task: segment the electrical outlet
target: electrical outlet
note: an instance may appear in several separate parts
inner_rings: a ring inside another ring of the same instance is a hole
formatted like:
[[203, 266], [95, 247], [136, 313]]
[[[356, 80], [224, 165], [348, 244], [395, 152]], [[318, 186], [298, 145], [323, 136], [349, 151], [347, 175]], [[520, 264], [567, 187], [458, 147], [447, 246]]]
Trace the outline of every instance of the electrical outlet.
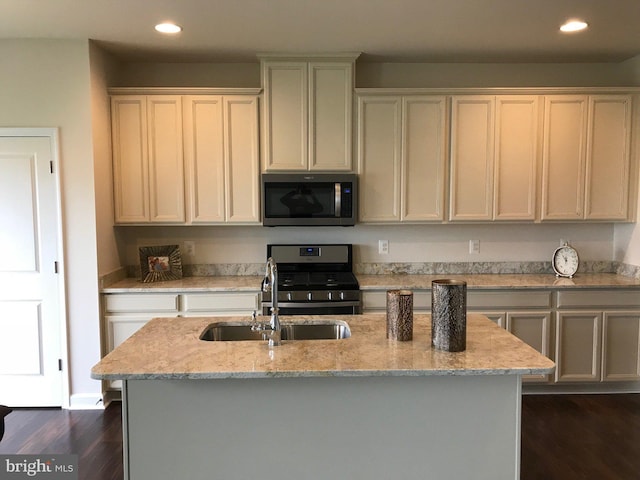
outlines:
[[480, 240], [470, 240], [469, 243], [469, 254], [479, 254], [480, 252]]
[[184, 244], [184, 253], [186, 256], [193, 257], [195, 254], [195, 242], [193, 241], [185, 241]]
[[389, 241], [387, 240], [379, 240], [379, 254], [383, 254], [385, 255], [389, 253]]

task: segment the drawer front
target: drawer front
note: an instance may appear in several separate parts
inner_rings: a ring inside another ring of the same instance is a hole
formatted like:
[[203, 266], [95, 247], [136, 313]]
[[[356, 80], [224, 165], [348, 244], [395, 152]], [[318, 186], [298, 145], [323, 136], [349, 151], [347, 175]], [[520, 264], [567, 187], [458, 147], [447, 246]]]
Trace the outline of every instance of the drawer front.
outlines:
[[550, 308], [552, 305], [552, 292], [548, 291], [514, 291], [505, 290], [498, 292], [489, 292], [467, 291], [467, 308], [473, 310], [500, 309], [543, 308]]
[[624, 291], [616, 290], [587, 290], [583, 291], [562, 291], [558, 292], [558, 308], [595, 308], [599, 307], [606, 308], [614, 308], [618, 307], [623, 308], [636, 307], [640, 307], [640, 290], [628, 290]]
[[142, 312], [154, 313], [158, 312], [177, 313], [179, 310], [179, 294], [106, 294], [104, 299], [106, 311], [111, 313]]
[[258, 294], [254, 293], [208, 293], [206, 294], [185, 294], [183, 297], [183, 311], [187, 313], [225, 311], [225, 312], [242, 311], [252, 311], [257, 309], [258, 301]]
[[[362, 291], [362, 302], [363, 310], [367, 311], [382, 310], [386, 311], [386, 290], [384, 291]], [[414, 310], [424, 310], [428, 309], [430, 312], [431, 306], [431, 296], [430, 291], [413, 291], [413, 297]]]

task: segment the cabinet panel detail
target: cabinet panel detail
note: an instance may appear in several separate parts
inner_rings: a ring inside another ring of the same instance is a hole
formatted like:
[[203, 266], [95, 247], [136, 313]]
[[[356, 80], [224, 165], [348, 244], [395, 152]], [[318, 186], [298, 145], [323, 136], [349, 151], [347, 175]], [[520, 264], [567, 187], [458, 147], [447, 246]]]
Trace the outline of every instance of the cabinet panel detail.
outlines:
[[359, 172], [360, 204], [359, 221], [364, 222], [389, 221], [400, 219], [400, 138], [401, 133], [400, 126], [401, 104], [400, 98], [396, 97], [375, 98], [359, 98]]
[[630, 152], [631, 98], [627, 96], [595, 96], [589, 98], [589, 123], [587, 151], [585, 219], [610, 219], [625, 220], [627, 216], [628, 204]]
[[[552, 354], [551, 349], [551, 311], [539, 312], [526, 312], [507, 312], [507, 330], [542, 354], [550, 358]], [[528, 381], [548, 381], [548, 375], [526, 375], [522, 378]]]
[[633, 312], [605, 312], [603, 322], [603, 343], [602, 376], [603, 381], [635, 381], [640, 380], [640, 311]]
[[544, 145], [543, 158], [543, 188], [542, 219], [581, 219], [583, 215], [584, 182], [585, 164], [585, 134], [587, 118], [587, 96], [550, 96], [545, 99]]
[[592, 308], [597, 307], [609, 308], [640, 307], [640, 293], [636, 290], [603, 290], [595, 291], [589, 290], [587, 291], [562, 291], [558, 292], [558, 308], [579, 308], [587, 305]]
[[602, 312], [558, 312], [556, 322], [556, 368], [555, 379], [559, 382], [591, 382], [600, 380], [600, 366], [601, 332]]
[[450, 220], [491, 220], [492, 213], [494, 139], [494, 96], [473, 96], [471, 97], [456, 97], [452, 98], [451, 137], [451, 181]]
[[104, 295], [105, 308], [107, 312], [115, 313], [118, 312], [177, 312], [179, 309], [179, 294], [125, 294], [121, 295], [113, 294]]
[[467, 296], [467, 304], [468, 308], [480, 309], [503, 308], [507, 309], [512, 308], [550, 308], [552, 304], [552, 293], [547, 291], [530, 291], [525, 292], [521, 291], [511, 292], [505, 290], [500, 292], [488, 292], [468, 291]]
[[209, 312], [218, 310], [231, 311], [237, 310], [244, 311], [251, 311], [257, 308], [258, 296], [254, 293], [216, 293], [212, 294], [185, 294], [183, 297], [183, 306], [184, 312], [190, 313], [197, 312]]

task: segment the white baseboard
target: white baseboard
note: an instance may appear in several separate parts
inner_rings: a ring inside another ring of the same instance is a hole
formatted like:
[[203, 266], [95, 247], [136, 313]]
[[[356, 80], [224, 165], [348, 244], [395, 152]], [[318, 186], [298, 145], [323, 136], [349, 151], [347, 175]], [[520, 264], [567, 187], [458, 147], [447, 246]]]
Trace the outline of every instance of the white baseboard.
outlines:
[[95, 393], [89, 394], [75, 394], [71, 395], [70, 400], [69, 409], [74, 410], [102, 410], [105, 408], [102, 395]]

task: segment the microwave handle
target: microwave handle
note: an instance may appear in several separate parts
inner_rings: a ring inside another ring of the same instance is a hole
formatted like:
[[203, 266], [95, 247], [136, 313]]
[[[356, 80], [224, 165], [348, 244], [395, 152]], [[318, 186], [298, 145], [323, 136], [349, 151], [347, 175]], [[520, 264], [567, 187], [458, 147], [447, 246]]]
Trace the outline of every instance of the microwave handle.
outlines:
[[335, 217], [341, 217], [341, 183], [337, 182], [334, 184], [335, 200]]

